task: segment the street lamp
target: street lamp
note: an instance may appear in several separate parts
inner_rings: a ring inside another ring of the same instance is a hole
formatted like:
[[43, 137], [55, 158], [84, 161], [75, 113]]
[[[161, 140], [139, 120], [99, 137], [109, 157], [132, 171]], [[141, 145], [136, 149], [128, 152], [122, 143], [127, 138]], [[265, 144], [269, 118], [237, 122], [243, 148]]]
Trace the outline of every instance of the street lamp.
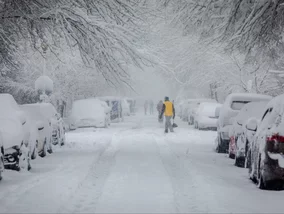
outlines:
[[50, 102], [50, 100], [49, 96], [53, 91], [53, 82], [48, 76], [42, 75], [44, 76], [40, 76], [35, 82], [35, 89], [40, 96], [40, 102]]

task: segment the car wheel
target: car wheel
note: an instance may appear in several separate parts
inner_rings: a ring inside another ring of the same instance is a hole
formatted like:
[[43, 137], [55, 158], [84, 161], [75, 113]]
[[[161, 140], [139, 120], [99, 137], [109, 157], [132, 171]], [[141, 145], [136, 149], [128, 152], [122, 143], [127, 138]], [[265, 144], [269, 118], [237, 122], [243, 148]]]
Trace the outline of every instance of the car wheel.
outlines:
[[53, 153], [52, 145], [50, 144], [48, 149], [47, 150], [48, 153], [51, 154]]
[[257, 180], [254, 173], [253, 168], [253, 164], [254, 164], [252, 160], [251, 153], [250, 149], [248, 152], [248, 154], [246, 158], [246, 162], [248, 169], [249, 176], [250, 180], [251, 180], [255, 183], [257, 183]]
[[266, 189], [266, 184], [264, 178], [262, 174], [262, 170], [260, 169], [261, 165], [261, 156], [259, 156], [258, 168], [257, 175], [258, 179], [257, 177], [258, 184], [258, 188], [260, 189], [264, 189], [262, 190]]
[[43, 158], [44, 157], [47, 155], [47, 150], [46, 139], [43, 146], [43, 149], [40, 155], [39, 156]]
[[235, 154], [232, 154], [230, 151], [229, 156], [230, 159], [235, 159]]
[[4, 169], [4, 161], [2, 156], [0, 159], [0, 182], [2, 179], [2, 173]]
[[29, 154], [27, 157], [27, 170], [30, 171], [32, 167], [31, 166], [30, 159], [29, 155], [30, 156]]
[[216, 148], [217, 153], [226, 153], [226, 149], [225, 149], [223, 141], [220, 135], [218, 137], [218, 143], [217, 150]]
[[36, 144], [31, 156], [32, 161], [33, 160], [36, 159], [36, 158], [38, 154], [37, 148], [38, 144], [38, 141], [36, 141]]
[[65, 144], [65, 139], [63, 138], [62, 137], [61, 144], [59, 145], [64, 146]]
[[217, 139], [217, 143], [216, 152], [219, 153], [220, 153], [220, 143], [221, 145], [220, 139], [220, 135], [218, 135]]
[[240, 167], [244, 168], [242, 167], [244, 167], [244, 163], [243, 159], [239, 158], [240, 157], [235, 157], [235, 166]]
[[249, 174], [252, 170], [251, 161], [251, 153], [250, 149], [246, 151], [245, 156], [244, 167], [249, 169]]

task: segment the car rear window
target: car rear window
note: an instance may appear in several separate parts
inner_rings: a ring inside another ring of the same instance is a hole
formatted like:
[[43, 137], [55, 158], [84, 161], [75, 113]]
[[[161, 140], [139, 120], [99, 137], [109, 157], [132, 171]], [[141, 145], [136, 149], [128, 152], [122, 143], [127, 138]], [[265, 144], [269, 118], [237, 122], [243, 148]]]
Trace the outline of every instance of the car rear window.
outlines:
[[251, 101], [233, 101], [231, 105], [231, 108], [234, 110], [241, 110], [244, 106], [246, 104], [250, 102]]

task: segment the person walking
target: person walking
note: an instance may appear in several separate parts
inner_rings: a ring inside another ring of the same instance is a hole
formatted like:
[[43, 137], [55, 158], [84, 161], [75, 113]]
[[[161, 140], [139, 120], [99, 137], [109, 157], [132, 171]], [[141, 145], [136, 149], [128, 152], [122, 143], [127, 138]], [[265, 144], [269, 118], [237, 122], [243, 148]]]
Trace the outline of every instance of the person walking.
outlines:
[[169, 101], [169, 97], [165, 97], [165, 101], [163, 105], [162, 111], [159, 118], [160, 120], [162, 117], [164, 113], [165, 117], [165, 133], [168, 133], [169, 128], [171, 133], [172, 131], [173, 133], [173, 127], [171, 121], [172, 117], [174, 120], [175, 116], [175, 109], [173, 103]]
[[145, 115], [147, 115], [148, 106], [149, 104], [147, 99], [144, 104], [144, 107]]
[[158, 120], [161, 124], [163, 121], [163, 117], [164, 119], [163, 115], [161, 119], [160, 118], [161, 113], [162, 114], [163, 105], [163, 101], [161, 99], [157, 105], [158, 116]]

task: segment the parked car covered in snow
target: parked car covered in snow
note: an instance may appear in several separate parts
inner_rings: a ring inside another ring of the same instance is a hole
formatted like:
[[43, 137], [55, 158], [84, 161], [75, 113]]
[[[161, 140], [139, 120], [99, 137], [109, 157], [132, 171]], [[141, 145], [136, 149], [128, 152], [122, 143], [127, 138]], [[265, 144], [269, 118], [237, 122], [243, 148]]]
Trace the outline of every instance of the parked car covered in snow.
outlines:
[[230, 139], [229, 132], [229, 130], [233, 123], [233, 118], [236, 117], [239, 112], [244, 106], [246, 104], [253, 101], [266, 101], [271, 99], [273, 97], [266, 95], [257, 94], [249, 93], [233, 93], [229, 95], [228, 95], [224, 103], [219, 112], [219, 116], [217, 124], [217, 129], [218, 133], [217, 140], [218, 142], [216, 147], [216, 151], [219, 153], [224, 153], [228, 152]]
[[179, 108], [179, 112], [180, 118], [184, 121], [188, 121], [188, 114], [190, 102], [192, 99], [188, 99], [186, 100], [180, 104]]
[[101, 100], [93, 98], [91, 98], [87, 99], [77, 100], [73, 103], [70, 117], [71, 123], [71, 129], [81, 128], [88, 127], [103, 128], [107, 128], [109, 123], [108, 120], [107, 112], [106, 108], [102, 104]]
[[193, 99], [189, 101], [188, 105], [187, 114], [187, 118], [188, 118], [187, 120], [189, 125], [194, 125], [195, 118], [197, 110], [198, 110], [199, 106], [202, 102], [213, 103], [217, 103], [217, 101], [212, 99], [205, 99], [201, 98], [203, 99]]
[[26, 104], [20, 106], [21, 109], [28, 114], [34, 124], [37, 124], [38, 129], [37, 146], [37, 151], [39, 156], [41, 157], [45, 157], [47, 153], [48, 147], [48, 142], [50, 142], [52, 132], [51, 123], [41, 110], [40, 104]]
[[98, 97], [98, 99], [99, 99], [106, 102], [111, 109], [111, 120], [114, 121], [118, 121], [123, 120], [123, 114], [121, 98], [115, 97], [111, 97], [108, 96], [104, 97]]
[[202, 102], [199, 106], [194, 119], [194, 124], [195, 128], [200, 129], [206, 129], [213, 130], [217, 131], [217, 121], [218, 117], [216, 115], [216, 109], [222, 106], [222, 105], [218, 103], [214, 103]]
[[265, 108], [263, 115], [259, 124], [255, 123], [252, 119], [246, 126], [248, 130], [256, 132], [250, 148], [248, 152], [249, 173], [251, 179], [257, 181], [259, 189], [266, 189], [278, 184], [282, 187], [284, 183], [284, 156], [283, 158], [284, 150], [284, 95], [281, 95], [274, 98], [269, 102]]
[[[27, 163], [26, 164], [27, 168], [29, 166], [30, 168], [30, 164], [27, 164], [32, 157], [32, 159], [36, 158], [36, 151], [35, 153], [36, 147], [36, 136], [37, 130], [36, 132], [37, 127], [36, 127], [25, 113], [21, 110], [19, 106], [14, 99], [12, 95], [8, 94], [0, 94], [0, 117], [4, 119], [1, 122], [6, 121], [10, 123], [11, 127], [18, 127], [17, 124], [21, 124], [21, 128], [23, 132], [23, 140], [21, 146], [17, 149], [12, 151], [14, 151], [13, 155], [21, 155], [20, 160], [22, 160]], [[11, 133], [6, 129], [5, 128], [5, 133], [3, 133], [3, 138], [6, 139], [12, 138], [14, 137], [8, 136]], [[6, 149], [5, 143], [5, 139], [4, 141], [4, 148]], [[18, 122], [14, 121], [18, 119]], [[6, 144], [10, 144], [6, 141]], [[3, 125], [2, 128], [4, 127]]]
[[[49, 121], [50, 125], [51, 138], [49, 139], [47, 139], [47, 151], [48, 153], [52, 153], [53, 152], [52, 145], [55, 142], [61, 142], [61, 145], [65, 140], [65, 132], [63, 133], [64, 128], [63, 126], [63, 122], [61, 118], [55, 108], [51, 103], [37, 103], [39, 104], [36, 104], [40, 106], [40, 110], [41, 112], [48, 121]], [[62, 133], [60, 133], [61, 131], [62, 129]]]
[[27, 165], [27, 170], [30, 170], [31, 166], [30, 165], [30, 154], [27, 147], [24, 144], [24, 140], [25, 135], [23, 125], [17, 117], [12, 111], [6, 111], [4, 116], [2, 113], [0, 116], [0, 128], [4, 146], [4, 165], [6, 169], [10, 169], [20, 171], [21, 167], [21, 161], [20, 160], [26, 161]]
[[246, 131], [244, 125], [248, 119], [252, 117], [256, 118], [260, 118], [262, 116], [264, 109], [268, 102], [268, 99], [267, 101], [255, 102], [251, 102], [247, 104], [245, 104], [238, 114], [234, 119], [233, 125], [230, 127], [229, 134], [230, 138], [229, 149], [229, 157], [233, 159], [235, 159], [235, 165], [238, 166], [242, 166], [244, 165], [245, 157], [245, 152], [246, 142], [247, 140], [245, 135]]

